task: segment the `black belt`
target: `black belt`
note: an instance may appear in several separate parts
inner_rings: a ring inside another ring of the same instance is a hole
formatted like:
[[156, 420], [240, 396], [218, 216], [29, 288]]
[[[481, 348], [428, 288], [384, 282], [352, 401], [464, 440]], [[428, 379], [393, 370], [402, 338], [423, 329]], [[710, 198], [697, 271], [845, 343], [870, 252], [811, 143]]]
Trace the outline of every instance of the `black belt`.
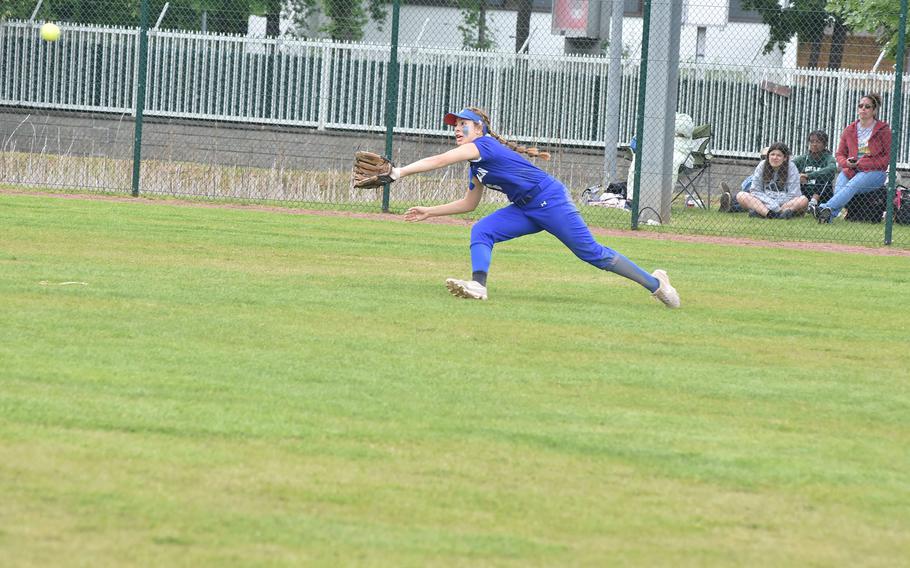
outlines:
[[531, 189], [528, 193], [521, 197], [517, 198], [512, 202], [519, 207], [524, 207], [535, 199], [540, 193], [542, 188], [539, 184]]

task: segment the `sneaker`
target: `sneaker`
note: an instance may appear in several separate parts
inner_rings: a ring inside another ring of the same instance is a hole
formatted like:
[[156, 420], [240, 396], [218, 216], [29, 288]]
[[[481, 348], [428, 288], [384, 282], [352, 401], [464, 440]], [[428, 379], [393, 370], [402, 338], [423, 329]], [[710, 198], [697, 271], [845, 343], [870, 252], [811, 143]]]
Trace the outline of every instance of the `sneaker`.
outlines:
[[759, 214], [754, 210], [749, 210], [749, 217], [758, 218], [766, 218]]
[[795, 211], [787, 209], [789, 210], [782, 210], [777, 214], [777, 218], [779, 219], [788, 220], [794, 217], [794, 212]]
[[469, 281], [450, 278], [446, 280], [446, 286], [450, 293], [455, 296], [460, 298], [482, 300], [487, 300], [487, 288], [474, 280]]
[[[722, 194], [720, 198], [720, 204], [719, 211], [728, 213], [731, 212], [732, 206], [732, 196], [729, 191], [725, 190]], [[726, 187], [726, 184], [722, 184], [722, 186]]]
[[818, 207], [816, 216], [818, 223], [823, 224], [831, 223], [832, 219], [832, 212], [830, 208], [826, 207]]
[[812, 216], [816, 218], [817, 220], [818, 214], [818, 207], [816, 203], [810, 202], [807, 207], [806, 212], [807, 214]]
[[679, 295], [675, 288], [671, 285], [667, 274], [664, 270], [658, 269], [651, 274], [660, 282], [659, 288], [651, 295], [662, 303], [668, 308], [680, 308], [680, 300]]
[[781, 214], [780, 212], [776, 211], [769, 210], [767, 214], [766, 218], [771, 219], [775, 219], [780, 218]]

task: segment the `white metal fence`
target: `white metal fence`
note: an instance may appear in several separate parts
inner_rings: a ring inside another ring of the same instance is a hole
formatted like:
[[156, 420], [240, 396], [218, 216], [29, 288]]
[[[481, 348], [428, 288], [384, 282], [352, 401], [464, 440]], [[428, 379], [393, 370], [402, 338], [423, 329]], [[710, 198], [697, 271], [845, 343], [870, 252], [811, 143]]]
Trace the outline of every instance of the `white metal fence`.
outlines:
[[[385, 82], [388, 71], [388, 46], [153, 31], [149, 38], [146, 115], [317, 127], [321, 129], [384, 130]], [[407, 47], [399, 51], [398, 132], [446, 135], [440, 119], [445, 112], [471, 103], [492, 109], [497, 129], [511, 138], [539, 143], [603, 147], [608, 59], [595, 57], [522, 55]], [[888, 120], [893, 103], [894, 74], [689, 64], [680, 67], [678, 110], [714, 127], [713, 153], [723, 156], [755, 156], [757, 149], [777, 139], [801, 149], [810, 130], [827, 130], [835, 146], [840, 130], [855, 118], [855, 104], [862, 93], [875, 90], [884, 96], [881, 118]], [[138, 61], [138, 29], [64, 25], [62, 39], [52, 43], [40, 41], [36, 25], [25, 22], [0, 23], [0, 105], [122, 113], [134, 108]], [[624, 62], [620, 126], [623, 140], [631, 137], [634, 125], [639, 66], [636, 59]], [[898, 167], [910, 167], [910, 146], [902, 144]], [[903, 106], [907, 109], [910, 93], [905, 75]]]

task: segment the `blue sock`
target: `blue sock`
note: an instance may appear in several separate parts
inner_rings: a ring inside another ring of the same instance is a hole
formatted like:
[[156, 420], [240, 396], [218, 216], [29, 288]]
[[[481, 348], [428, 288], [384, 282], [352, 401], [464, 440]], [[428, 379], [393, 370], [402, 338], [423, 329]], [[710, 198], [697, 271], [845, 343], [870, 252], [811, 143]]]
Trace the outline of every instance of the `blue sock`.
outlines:
[[488, 273], [491, 262], [492, 247], [486, 244], [480, 243], [475, 243], [470, 246], [470, 250], [472, 267], [472, 272], [481, 272]]
[[622, 254], [616, 252], [612, 264], [605, 269], [638, 283], [653, 293], [659, 288], [659, 281], [654, 277], [642, 269]]

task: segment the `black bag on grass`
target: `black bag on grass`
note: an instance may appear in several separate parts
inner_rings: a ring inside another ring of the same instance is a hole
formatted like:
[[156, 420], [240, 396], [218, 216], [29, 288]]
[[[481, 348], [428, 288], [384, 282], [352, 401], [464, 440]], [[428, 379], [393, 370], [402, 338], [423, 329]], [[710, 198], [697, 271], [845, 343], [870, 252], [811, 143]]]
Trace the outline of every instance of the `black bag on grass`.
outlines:
[[849, 221], [853, 221], [879, 223], [882, 222], [887, 202], [887, 187], [883, 186], [871, 192], [856, 195], [846, 204], [847, 214], [845, 219]]
[[894, 221], [899, 224], [910, 225], [910, 189], [903, 186], [897, 186], [896, 188], [894, 202]]

